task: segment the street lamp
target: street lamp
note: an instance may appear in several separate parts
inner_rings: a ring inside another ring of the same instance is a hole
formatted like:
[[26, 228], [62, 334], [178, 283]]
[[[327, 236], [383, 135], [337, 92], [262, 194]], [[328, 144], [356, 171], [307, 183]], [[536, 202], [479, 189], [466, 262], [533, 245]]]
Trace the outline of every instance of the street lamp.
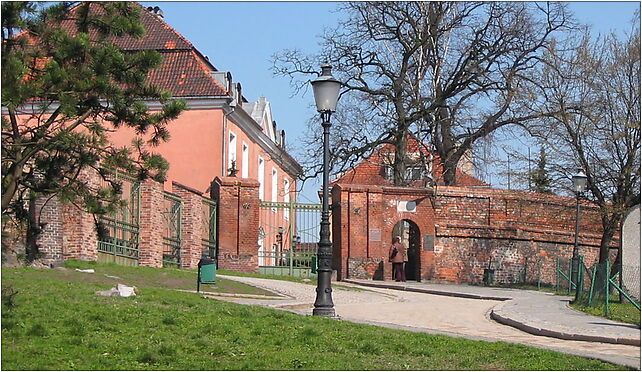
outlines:
[[336, 111], [336, 105], [338, 100], [341, 83], [331, 75], [331, 66], [327, 64], [321, 64], [322, 73], [317, 79], [311, 82], [317, 110], [321, 115], [323, 131], [323, 186], [322, 210], [320, 226], [320, 237], [317, 254], [318, 260], [318, 276], [316, 292], [316, 300], [314, 304], [313, 315], [328, 317], [336, 317], [332, 299], [331, 276], [332, 243], [330, 240], [329, 201], [328, 187], [329, 183], [329, 136], [331, 124], [330, 119], [332, 113]]
[[578, 248], [578, 243], [580, 220], [580, 197], [582, 192], [586, 190], [587, 181], [587, 177], [582, 169], [578, 169], [576, 174], [572, 176], [573, 185], [576, 196], [576, 222], [575, 229], [574, 246], [572, 254], [571, 275], [572, 289], [576, 289], [578, 278], [579, 267]]

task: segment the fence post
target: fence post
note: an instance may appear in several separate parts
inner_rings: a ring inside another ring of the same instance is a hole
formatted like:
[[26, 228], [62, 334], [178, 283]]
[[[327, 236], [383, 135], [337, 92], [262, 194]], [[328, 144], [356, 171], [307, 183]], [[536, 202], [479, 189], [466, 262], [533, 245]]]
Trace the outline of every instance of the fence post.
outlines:
[[582, 296], [583, 292], [583, 287], [584, 269], [584, 265], [583, 256], [578, 256], [578, 273], [576, 286], [575, 301], [576, 301]]
[[557, 258], [555, 260], [555, 292], [559, 292], [560, 290], [560, 260], [561, 259]]
[[588, 306], [590, 306], [592, 302], [594, 287], [596, 276], [598, 266], [597, 262], [596, 264], [594, 264], [592, 277], [591, 282], [590, 291], [589, 295]]
[[541, 288], [542, 276], [542, 262], [541, 260], [537, 260], [537, 290], [540, 290]]
[[568, 281], [568, 293], [569, 295], [572, 291], [573, 288], [574, 290], [577, 286], [577, 283], [574, 283], [573, 280], [572, 269], [574, 261], [572, 258], [569, 261], [569, 269], [568, 274], [569, 272]]
[[605, 273], [605, 291], [606, 289], [605, 296], [605, 317], [609, 317], [609, 285], [610, 273], [609, 262], [607, 258], [606, 262]]

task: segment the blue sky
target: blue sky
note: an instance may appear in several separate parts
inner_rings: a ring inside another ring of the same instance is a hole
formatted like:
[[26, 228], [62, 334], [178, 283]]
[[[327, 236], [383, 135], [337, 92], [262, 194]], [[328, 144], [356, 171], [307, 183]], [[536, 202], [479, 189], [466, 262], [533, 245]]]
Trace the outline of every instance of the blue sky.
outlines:
[[[335, 2], [140, 2], [146, 6], [159, 6], [164, 12], [165, 21], [195, 45], [220, 71], [231, 71], [234, 80], [242, 84], [244, 97], [253, 102], [260, 96], [264, 96], [272, 103], [273, 117], [280, 129], [286, 130], [288, 146], [292, 147], [303, 132], [306, 121], [315, 113], [311, 91], [302, 96], [292, 97], [293, 92], [286, 78], [274, 77], [270, 70], [270, 57], [281, 49], [294, 48], [311, 53], [316, 51], [323, 29], [335, 25], [337, 18]], [[569, 6], [579, 21], [591, 24], [595, 32], [622, 31], [628, 30], [635, 10], [640, 8], [640, 2], [571, 2]], [[300, 198], [300, 202], [317, 202], [316, 191], [319, 187], [318, 183], [308, 182]]]

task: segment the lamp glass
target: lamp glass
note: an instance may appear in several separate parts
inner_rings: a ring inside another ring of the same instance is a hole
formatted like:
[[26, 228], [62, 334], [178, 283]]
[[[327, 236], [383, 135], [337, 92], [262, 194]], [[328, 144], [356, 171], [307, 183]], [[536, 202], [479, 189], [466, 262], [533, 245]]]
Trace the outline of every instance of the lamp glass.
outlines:
[[578, 172], [574, 175], [573, 175], [572, 179], [575, 191], [577, 192], [581, 192], [585, 191], [587, 183], [587, 177], [582, 170], [578, 170]]
[[317, 109], [317, 111], [321, 113], [328, 112], [335, 112], [340, 90], [341, 83], [332, 76], [331, 71], [331, 66], [325, 64], [321, 66], [322, 68], [322, 75], [315, 80], [311, 82], [313, 88], [313, 92]]

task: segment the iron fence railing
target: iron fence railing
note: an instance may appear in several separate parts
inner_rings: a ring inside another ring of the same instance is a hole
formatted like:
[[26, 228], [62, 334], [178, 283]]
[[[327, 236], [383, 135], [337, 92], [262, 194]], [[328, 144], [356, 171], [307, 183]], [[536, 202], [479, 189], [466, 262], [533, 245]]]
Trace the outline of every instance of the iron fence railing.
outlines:
[[[98, 217], [99, 226], [98, 243], [99, 260], [103, 261], [116, 262], [136, 265], [139, 257], [139, 231], [140, 209], [140, 185], [135, 179], [124, 174], [121, 172], [113, 171], [109, 173], [110, 181], [120, 183], [121, 191], [122, 204], [112, 212]], [[111, 187], [106, 180], [101, 180], [101, 187]]]
[[209, 257], [214, 258], [218, 267], [218, 260], [216, 239], [217, 227], [217, 204], [213, 199], [202, 198], [202, 213], [201, 220], [202, 226], [201, 230], [202, 234], [201, 238], [202, 240], [202, 248], [208, 251]]
[[163, 216], [163, 266], [180, 266], [181, 260], [181, 223], [182, 203], [181, 198], [168, 192], [164, 192], [164, 201], [162, 214]]

